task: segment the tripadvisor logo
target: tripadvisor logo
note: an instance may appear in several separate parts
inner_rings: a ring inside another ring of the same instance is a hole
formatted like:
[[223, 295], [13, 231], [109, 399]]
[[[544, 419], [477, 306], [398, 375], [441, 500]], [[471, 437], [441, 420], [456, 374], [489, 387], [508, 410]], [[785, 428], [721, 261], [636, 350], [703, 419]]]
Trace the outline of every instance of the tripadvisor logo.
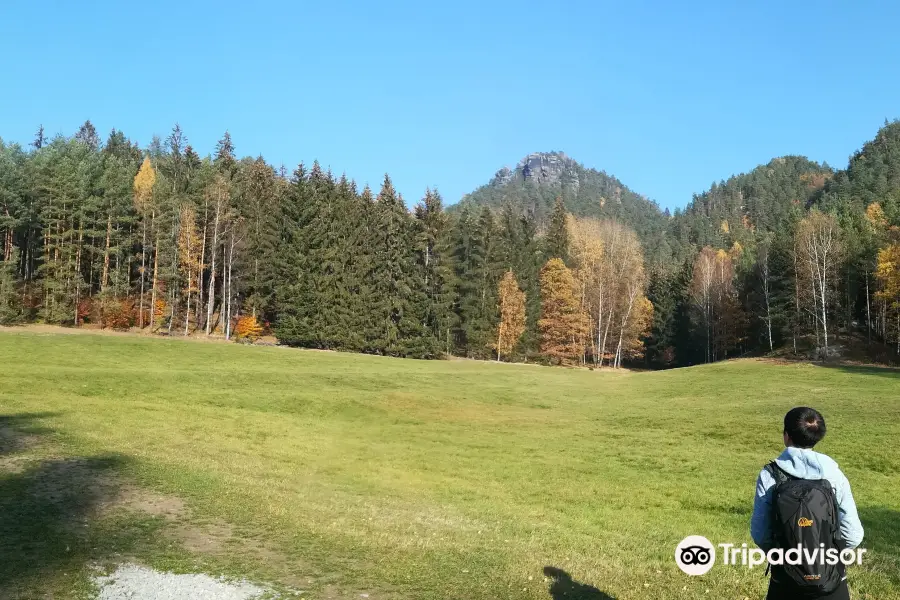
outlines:
[[[719, 543], [717, 547], [721, 549], [722, 564], [729, 566], [744, 566], [750, 569], [766, 564], [779, 566], [786, 565], [836, 565], [840, 563], [847, 565], [855, 564], [861, 565], [866, 549], [850, 549], [838, 550], [834, 548], [825, 549], [824, 544], [817, 548], [806, 548], [801, 545], [787, 549], [775, 548], [766, 552], [758, 548], [749, 548], [747, 544]], [[716, 546], [703, 536], [692, 535], [687, 537], [678, 544], [675, 551], [676, 564], [685, 573], [692, 576], [705, 575], [716, 563]], [[799, 525], [806, 528], [812, 523]]]
[[705, 574], [712, 568], [715, 563], [716, 553], [713, 545], [706, 537], [693, 535], [686, 538], [680, 542], [676, 548], [675, 555], [676, 562], [680, 569], [688, 575], [697, 576]]

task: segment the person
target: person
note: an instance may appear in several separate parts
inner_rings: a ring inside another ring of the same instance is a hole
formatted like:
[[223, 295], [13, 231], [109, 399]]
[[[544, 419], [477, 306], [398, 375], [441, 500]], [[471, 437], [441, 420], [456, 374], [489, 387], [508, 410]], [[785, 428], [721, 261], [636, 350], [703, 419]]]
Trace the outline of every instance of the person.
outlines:
[[[756, 485], [756, 491], [750, 529], [753, 540], [764, 552], [779, 546], [775, 510], [776, 485], [779, 481], [802, 480], [825, 480], [830, 484], [837, 507], [837, 520], [841, 539], [835, 541], [839, 549], [857, 548], [861, 544], [864, 534], [848, 480], [832, 458], [812, 450], [826, 435], [825, 419], [817, 410], [807, 407], [798, 407], [789, 411], [784, 418], [783, 442], [786, 448], [775, 461], [760, 472]], [[838, 565], [840, 582], [835, 591], [825, 594], [804, 589], [792, 578], [787, 576], [784, 567], [773, 566], [766, 600], [795, 600], [805, 598], [816, 598], [820, 600], [850, 600], [844, 565]]]

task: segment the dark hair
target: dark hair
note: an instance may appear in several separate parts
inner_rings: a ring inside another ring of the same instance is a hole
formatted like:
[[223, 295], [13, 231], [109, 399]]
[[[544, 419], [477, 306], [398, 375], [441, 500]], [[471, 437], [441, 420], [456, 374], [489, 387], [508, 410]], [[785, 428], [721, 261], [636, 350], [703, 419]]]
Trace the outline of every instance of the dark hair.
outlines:
[[796, 447], [803, 448], [812, 448], [825, 437], [826, 429], [824, 418], [817, 410], [807, 407], [798, 407], [789, 411], [784, 417], [784, 431]]

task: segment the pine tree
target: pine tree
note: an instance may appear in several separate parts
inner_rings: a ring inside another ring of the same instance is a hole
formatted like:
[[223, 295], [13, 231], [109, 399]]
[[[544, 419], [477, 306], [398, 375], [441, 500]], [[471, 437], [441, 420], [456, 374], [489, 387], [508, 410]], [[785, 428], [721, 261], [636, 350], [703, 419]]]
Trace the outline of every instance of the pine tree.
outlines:
[[[283, 344], [316, 347], [319, 343], [315, 328], [317, 319], [316, 290], [318, 271], [317, 255], [319, 236], [315, 226], [318, 222], [318, 205], [312, 189], [311, 176], [301, 163], [295, 171], [289, 185], [285, 191], [280, 218], [280, 239], [276, 270], [275, 304], [278, 316], [274, 331]], [[317, 180], [323, 175], [316, 162], [313, 168]]]
[[496, 287], [502, 272], [499, 241], [493, 216], [486, 206], [474, 222], [467, 211], [460, 215], [453, 232], [452, 239], [455, 273], [455, 294], [458, 299], [456, 309], [458, 320], [457, 343], [467, 355], [478, 358], [486, 358], [496, 330], [498, 316], [496, 312]]
[[246, 214], [247, 224], [247, 259], [250, 272], [247, 277], [247, 292], [246, 307], [254, 317], [267, 319], [273, 315], [274, 285], [275, 277], [273, 271], [278, 241], [277, 237], [280, 206], [279, 181], [274, 170], [259, 156], [247, 166], [241, 181], [241, 197], [244, 201], [243, 209]]
[[91, 151], [98, 151], [100, 144], [100, 139], [95, 127], [88, 119], [79, 129], [74, 138], [75, 141], [83, 144]]
[[415, 208], [415, 215], [417, 223], [416, 248], [419, 270], [419, 276], [424, 296], [424, 316], [423, 323], [429, 335], [437, 341], [443, 352], [450, 353], [452, 340], [451, 332], [455, 324], [455, 316], [453, 311], [454, 297], [452, 282], [451, 249], [448, 217], [444, 212], [440, 193], [428, 189], [424, 198]]
[[648, 299], [652, 304], [654, 310], [650, 333], [646, 341], [646, 359], [649, 364], [660, 367], [672, 366], [676, 362], [677, 310], [681, 292], [678, 287], [678, 273], [657, 266], [651, 273], [648, 291]]
[[520, 347], [525, 355], [539, 353], [539, 334], [537, 324], [540, 317], [540, 285], [539, 276], [542, 263], [542, 253], [536, 235], [536, 226], [533, 213], [517, 214], [511, 204], [506, 204], [501, 211], [499, 232], [500, 238], [500, 259], [501, 267], [512, 271], [525, 294], [526, 300], [526, 328], [520, 341]]
[[21, 297], [17, 289], [17, 268], [19, 261], [19, 249], [13, 249], [8, 258], [0, 263], [0, 325], [10, 325], [20, 323], [23, 318], [23, 311], [20, 301]]
[[385, 354], [397, 356], [432, 356], [435, 351], [433, 340], [425, 337], [423, 289], [416, 278], [415, 231], [410, 214], [394, 189], [390, 178], [387, 174], [375, 204], [375, 253], [373, 257], [374, 291], [374, 346]]
[[545, 249], [545, 256], [546, 260], [554, 258], [558, 258], [562, 259], [564, 263], [568, 261], [568, 256], [569, 240], [567, 222], [567, 215], [564, 203], [561, 196], [556, 199], [553, 211], [551, 215], [546, 237], [544, 241]]
[[35, 137], [31, 145], [35, 150], [39, 150], [46, 144], [46, 139], [43, 125], [41, 124], [38, 130], [35, 134]]

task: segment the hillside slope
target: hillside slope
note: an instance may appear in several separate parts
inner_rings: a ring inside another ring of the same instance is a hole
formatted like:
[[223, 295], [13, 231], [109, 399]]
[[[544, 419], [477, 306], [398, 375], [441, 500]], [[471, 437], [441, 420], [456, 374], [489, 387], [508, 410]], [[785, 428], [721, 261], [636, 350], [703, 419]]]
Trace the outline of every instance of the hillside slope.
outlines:
[[615, 177], [585, 166], [561, 152], [538, 152], [526, 156], [512, 168], [502, 167], [487, 184], [464, 196], [457, 206], [486, 206], [498, 210], [506, 204], [524, 212], [532, 212], [539, 223], [543, 222], [552, 210], [556, 198], [562, 196], [568, 211], [576, 216], [604, 218], [614, 218], [634, 229], [645, 244], [645, 250], [652, 254], [669, 251], [659, 246], [665, 241], [668, 218], [655, 202], [635, 192]]

